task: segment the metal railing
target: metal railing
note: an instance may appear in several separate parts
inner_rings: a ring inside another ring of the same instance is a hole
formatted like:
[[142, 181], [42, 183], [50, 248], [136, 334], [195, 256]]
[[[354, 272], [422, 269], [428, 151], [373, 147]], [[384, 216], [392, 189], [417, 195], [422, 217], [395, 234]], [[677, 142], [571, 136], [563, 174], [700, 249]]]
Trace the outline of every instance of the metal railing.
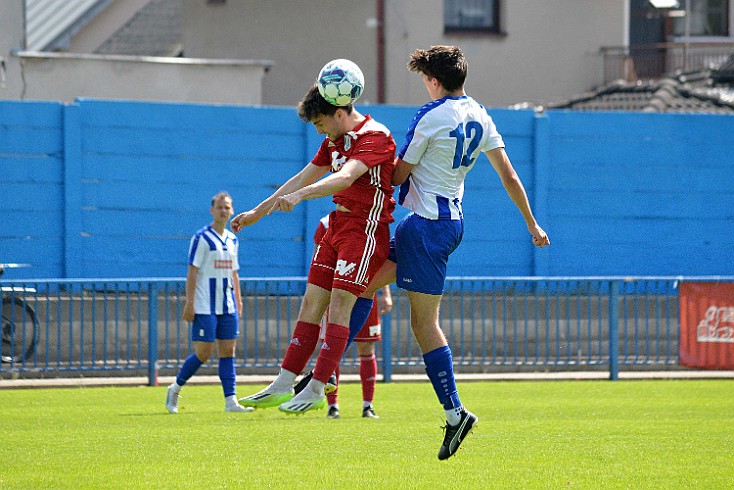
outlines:
[[[441, 306], [441, 326], [452, 348], [455, 365], [460, 372], [608, 370], [610, 379], [617, 379], [620, 369], [678, 369], [678, 283], [683, 280], [734, 282], [734, 277], [696, 278], [670, 277], [544, 277], [450, 277]], [[155, 384], [160, 371], [173, 375], [192, 350], [188, 325], [180, 319], [185, 299], [184, 279], [108, 279], [104, 280], [74, 280], [0, 281], [3, 293], [3, 332], [0, 376], [96, 376], [134, 372], [147, 373], [150, 384]], [[244, 303], [236, 362], [239, 373], [271, 373], [278, 367], [292, 334], [305, 285], [305, 277], [288, 278], [251, 278], [241, 280]], [[383, 318], [383, 341], [377, 352], [384, 380], [389, 382], [393, 373], [423, 372], [422, 355], [409, 327], [409, 305], [405, 291], [393, 288], [394, 310]], [[342, 360], [345, 369], [359, 365], [353, 345]], [[217, 369], [212, 360], [201, 369]]]
[[622, 47], [602, 47], [604, 84], [606, 84], [618, 79], [633, 81], [641, 79], [658, 79], [664, 76], [680, 71], [684, 72], [715, 68], [725, 62], [730, 56], [734, 55], [734, 43], [697, 43], [692, 44], [682, 43], [661, 43], [645, 45]]

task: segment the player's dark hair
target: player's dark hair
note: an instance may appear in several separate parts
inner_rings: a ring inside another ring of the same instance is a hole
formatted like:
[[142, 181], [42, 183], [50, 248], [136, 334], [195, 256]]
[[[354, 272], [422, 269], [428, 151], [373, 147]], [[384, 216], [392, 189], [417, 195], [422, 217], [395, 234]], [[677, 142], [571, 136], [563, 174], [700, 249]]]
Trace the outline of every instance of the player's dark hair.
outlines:
[[428, 50], [418, 49], [413, 52], [407, 65], [408, 70], [415, 72], [422, 73], [439, 81], [446, 91], [453, 92], [463, 87], [467, 74], [468, 67], [467, 62], [461, 49], [456, 46], [440, 46], [433, 46]]
[[309, 122], [319, 115], [332, 116], [340, 109], [344, 110], [347, 114], [351, 114], [353, 107], [352, 103], [346, 106], [335, 106], [326, 101], [320, 94], [316, 82], [304, 96], [298, 105], [298, 116], [305, 122]]

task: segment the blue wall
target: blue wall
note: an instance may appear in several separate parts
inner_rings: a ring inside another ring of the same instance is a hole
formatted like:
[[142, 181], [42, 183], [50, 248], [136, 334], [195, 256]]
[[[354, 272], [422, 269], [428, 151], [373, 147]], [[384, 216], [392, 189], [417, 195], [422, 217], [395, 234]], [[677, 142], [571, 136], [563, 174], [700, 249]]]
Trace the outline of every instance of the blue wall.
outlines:
[[[7, 278], [120, 277], [180, 277], [185, 275], [188, 240], [194, 231], [212, 220], [208, 213], [210, 197], [222, 189], [233, 194], [236, 211], [247, 210], [269, 195], [311, 158], [321, 140], [312, 126], [300, 122], [293, 108], [263, 108], [80, 100], [73, 104], [0, 101], [0, 262], [31, 263], [32, 268], [11, 270]], [[532, 111], [492, 110], [492, 115], [505, 140], [511, 160], [523, 180], [540, 223], [549, 232], [553, 245], [542, 250], [532, 247], [522, 219], [483, 156], [467, 179], [465, 239], [450, 262], [450, 275], [719, 275], [734, 274], [734, 116], [551, 112], [537, 117]], [[274, 215], [240, 233], [242, 276], [305, 275], [312, 248], [312, 235], [319, 218], [333, 207], [328, 197], [299, 205], [294, 212]], [[415, 107], [373, 106], [359, 108], [389, 126], [400, 146]], [[396, 220], [406, 214], [399, 208]]]

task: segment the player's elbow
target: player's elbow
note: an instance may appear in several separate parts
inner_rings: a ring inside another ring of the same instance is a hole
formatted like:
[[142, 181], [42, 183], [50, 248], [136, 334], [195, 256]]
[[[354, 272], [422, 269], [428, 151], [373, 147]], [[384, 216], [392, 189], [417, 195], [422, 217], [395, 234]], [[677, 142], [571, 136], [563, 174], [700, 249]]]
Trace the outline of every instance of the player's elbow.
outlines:
[[391, 181], [392, 185], [397, 186], [403, 184], [407, 179], [410, 174], [410, 167], [403, 168], [401, 167], [397, 167], [392, 175]]
[[391, 183], [394, 186], [398, 186], [404, 183], [407, 178], [409, 174], [401, 175], [397, 174], [393, 174], [392, 178]]
[[359, 176], [357, 175], [354, 176], [349, 174], [341, 175], [336, 174], [334, 180], [333, 184], [334, 192], [338, 192], [347, 188], [355, 182]]
[[505, 176], [501, 179], [504, 187], [507, 191], [511, 193], [517, 190], [523, 189], [522, 183], [518, 175], [514, 172]]

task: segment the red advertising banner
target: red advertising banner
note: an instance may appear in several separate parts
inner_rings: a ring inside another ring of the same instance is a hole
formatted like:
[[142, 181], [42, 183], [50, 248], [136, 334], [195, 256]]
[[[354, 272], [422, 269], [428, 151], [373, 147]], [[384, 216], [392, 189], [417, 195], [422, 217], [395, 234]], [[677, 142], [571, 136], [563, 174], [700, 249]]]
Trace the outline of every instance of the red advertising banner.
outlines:
[[680, 328], [679, 352], [680, 364], [688, 367], [717, 370], [734, 370], [734, 283], [688, 282], [681, 282], [679, 292]]

